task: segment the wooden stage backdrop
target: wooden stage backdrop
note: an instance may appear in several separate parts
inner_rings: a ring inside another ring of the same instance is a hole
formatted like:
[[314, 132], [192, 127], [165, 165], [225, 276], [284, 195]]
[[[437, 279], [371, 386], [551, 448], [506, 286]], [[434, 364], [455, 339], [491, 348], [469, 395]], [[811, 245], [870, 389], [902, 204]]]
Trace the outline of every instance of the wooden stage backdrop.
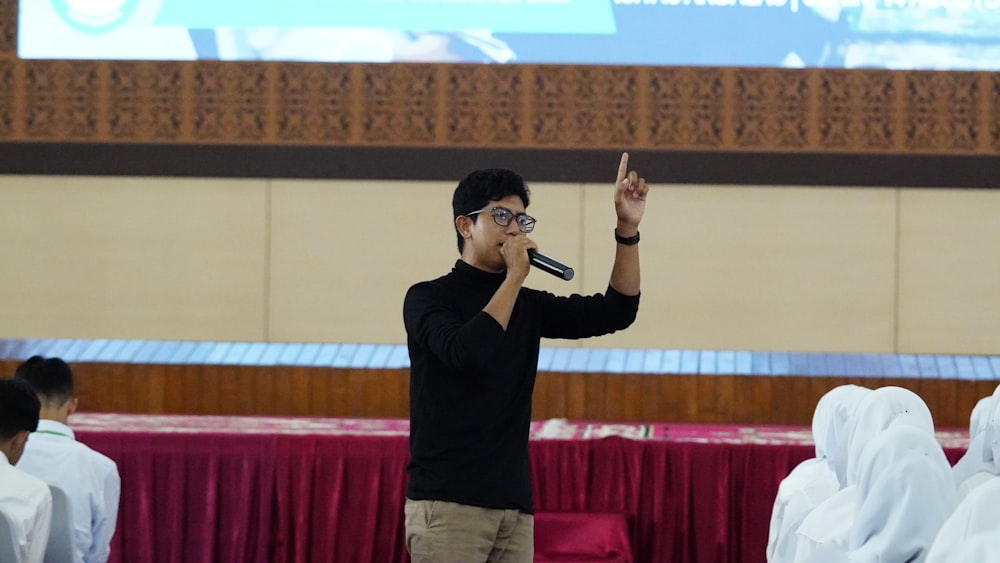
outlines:
[[29, 60], [17, 58], [18, 0], [0, 0], [0, 148], [9, 156], [0, 160], [0, 173], [435, 179], [456, 179], [482, 158], [505, 162], [536, 181], [592, 181], [605, 178], [607, 172], [595, 153], [628, 149], [644, 154], [644, 174], [663, 183], [949, 186], [994, 187], [1000, 145], [1000, 74], [993, 72], [894, 71], [875, 69], [796, 69], [645, 66], [289, 63], [285, 62]]
[[[971, 410], [979, 398], [991, 394], [1000, 379], [1000, 356], [849, 354], [676, 350], [545, 348], [540, 356], [533, 415], [535, 419], [564, 418], [579, 420], [775, 424], [809, 424], [817, 398], [837, 384], [854, 383], [872, 388], [894, 384], [914, 390], [928, 403], [938, 427], [967, 427]], [[0, 376], [11, 376], [19, 362], [35, 353], [64, 358], [74, 366], [81, 411], [92, 412], [261, 415], [396, 418], [408, 418], [408, 362], [405, 345], [241, 343], [116, 340], [0, 340]]]

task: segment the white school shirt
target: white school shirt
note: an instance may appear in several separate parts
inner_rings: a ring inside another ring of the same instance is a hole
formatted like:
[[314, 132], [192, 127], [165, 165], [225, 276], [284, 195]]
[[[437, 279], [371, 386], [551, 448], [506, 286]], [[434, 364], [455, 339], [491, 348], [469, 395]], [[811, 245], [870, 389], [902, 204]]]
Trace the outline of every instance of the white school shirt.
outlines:
[[49, 487], [45, 482], [11, 465], [5, 454], [0, 451], [0, 510], [9, 517], [12, 522], [16, 540], [23, 563], [42, 563], [50, 531], [52, 511], [52, 499]]
[[64, 489], [69, 497], [72, 509], [75, 563], [102, 563], [108, 560], [110, 553], [110, 543], [116, 527], [120, 493], [120, 477], [115, 462], [106, 456], [75, 440], [74, 432], [66, 425], [56, 421], [43, 419], [39, 421], [38, 430], [29, 437], [24, 453], [17, 467], [39, 478], [56, 484]]

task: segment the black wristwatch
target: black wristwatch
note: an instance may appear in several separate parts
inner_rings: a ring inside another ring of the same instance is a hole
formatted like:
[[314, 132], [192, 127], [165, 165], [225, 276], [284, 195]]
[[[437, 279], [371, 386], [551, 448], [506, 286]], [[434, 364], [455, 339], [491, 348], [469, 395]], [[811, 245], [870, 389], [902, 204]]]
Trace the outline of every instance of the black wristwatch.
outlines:
[[640, 241], [640, 237], [638, 230], [635, 235], [631, 237], [623, 237], [619, 235], [615, 229], [615, 239], [617, 243], [627, 246], [631, 246], [636, 244]]

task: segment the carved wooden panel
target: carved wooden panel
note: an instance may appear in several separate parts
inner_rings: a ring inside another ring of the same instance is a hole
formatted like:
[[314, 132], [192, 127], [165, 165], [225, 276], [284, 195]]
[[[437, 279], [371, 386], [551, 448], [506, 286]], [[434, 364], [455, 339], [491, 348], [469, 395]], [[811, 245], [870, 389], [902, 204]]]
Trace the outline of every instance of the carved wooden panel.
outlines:
[[724, 77], [724, 70], [716, 68], [681, 68], [657, 67], [649, 69], [646, 118], [650, 143], [655, 146], [677, 148], [689, 147], [705, 149], [718, 148], [724, 146], [725, 115], [726, 111]]
[[810, 109], [809, 88], [806, 71], [750, 68], [736, 70], [732, 93], [735, 117], [733, 125], [734, 142], [737, 147], [745, 149], [802, 149], [810, 146], [808, 125]]
[[16, 54], [17, 5], [19, 0], [0, 0], [0, 59], [5, 58], [14, 58]]
[[988, 116], [983, 119], [985, 127], [988, 127], [988, 132], [984, 132], [987, 138], [988, 148], [987, 152], [995, 154], [1000, 153], [1000, 109], [997, 102], [1000, 98], [1000, 73], [991, 73], [982, 79], [985, 84], [986, 99], [990, 102], [987, 104]]
[[121, 62], [109, 64], [108, 129], [110, 138], [125, 141], [176, 141], [182, 137], [182, 126], [186, 118], [183, 95], [183, 66], [178, 63], [132, 63]]
[[329, 65], [297, 64], [286, 64], [278, 69], [276, 100], [277, 108], [277, 134], [281, 141], [301, 142], [348, 143], [351, 138], [351, 131], [356, 121], [354, 115], [358, 99], [357, 88], [358, 80], [350, 71], [350, 67]]
[[857, 149], [868, 151], [883, 151], [892, 149], [898, 127], [895, 113], [897, 89], [891, 72], [864, 70], [851, 71], [843, 70], [830, 70], [819, 75], [819, 95], [817, 111], [818, 143], [823, 148], [838, 150]]
[[6, 59], [0, 58], [0, 138], [12, 136], [15, 109], [13, 97], [14, 93], [14, 63]]
[[951, 72], [947, 73], [910, 73], [906, 75], [903, 108], [905, 128], [905, 145], [907, 149], [934, 152], [972, 151], [977, 148], [982, 128], [979, 118], [982, 106], [982, 95], [977, 74], [968, 72]]
[[639, 105], [638, 101], [640, 73], [629, 67], [544, 66], [535, 69], [531, 93], [533, 112], [530, 144], [541, 146], [580, 147], [611, 146], [616, 147], [634, 145], [637, 139]]
[[257, 63], [190, 62], [193, 72], [190, 95], [193, 105], [191, 116], [191, 136], [197, 141], [227, 141], [231, 142], [262, 141], [268, 138], [268, 124], [270, 120], [271, 76], [269, 71], [275, 68], [271, 65]]
[[525, 142], [526, 120], [525, 108], [528, 97], [521, 70], [513, 66], [462, 65], [447, 66], [444, 93], [445, 121], [444, 125], [447, 142], [460, 145], [476, 145], [517, 146]]
[[362, 90], [361, 98], [362, 110], [360, 137], [363, 144], [420, 145], [432, 144], [437, 140], [438, 132], [441, 123], [438, 103], [441, 97], [443, 88], [438, 65], [373, 65], [360, 65]]
[[100, 140], [107, 137], [99, 134], [100, 114], [106, 105], [99, 95], [99, 90], [106, 84], [99, 72], [108, 65], [87, 61], [32, 61], [24, 63], [25, 73], [23, 84], [24, 111], [22, 115], [24, 136], [32, 140]]
[[347, 64], [201, 61], [193, 62], [51, 61], [16, 59], [16, 0], [0, 0], [0, 142], [35, 141], [55, 142], [337, 146], [342, 147], [620, 149], [664, 151], [690, 150], [736, 152], [1000, 155], [1000, 74], [981, 72], [905, 72], [877, 70], [686, 67], [622, 67], [571, 65], [377, 64]]

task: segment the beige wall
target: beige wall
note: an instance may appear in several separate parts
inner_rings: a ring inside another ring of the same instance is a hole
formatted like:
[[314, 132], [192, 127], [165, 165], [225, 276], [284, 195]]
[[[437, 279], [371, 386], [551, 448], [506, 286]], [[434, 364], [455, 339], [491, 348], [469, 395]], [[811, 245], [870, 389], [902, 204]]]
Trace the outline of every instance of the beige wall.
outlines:
[[[206, 340], [403, 343], [400, 302], [409, 284], [445, 273], [457, 257], [450, 213], [451, 182], [330, 181], [0, 176], [0, 337], [127, 338]], [[544, 343], [598, 347], [965, 353], [996, 353], [1000, 341], [1000, 262], [995, 256], [1000, 240], [1000, 191], [811, 187], [657, 186], [652, 192], [642, 227], [643, 297], [639, 320], [629, 331], [579, 343]], [[536, 271], [528, 284], [559, 293], [603, 291], [610, 271], [614, 220], [609, 185], [533, 184], [532, 214], [540, 219], [534, 237], [544, 252], [574, 265], [578, 276], [568, 283]]]

